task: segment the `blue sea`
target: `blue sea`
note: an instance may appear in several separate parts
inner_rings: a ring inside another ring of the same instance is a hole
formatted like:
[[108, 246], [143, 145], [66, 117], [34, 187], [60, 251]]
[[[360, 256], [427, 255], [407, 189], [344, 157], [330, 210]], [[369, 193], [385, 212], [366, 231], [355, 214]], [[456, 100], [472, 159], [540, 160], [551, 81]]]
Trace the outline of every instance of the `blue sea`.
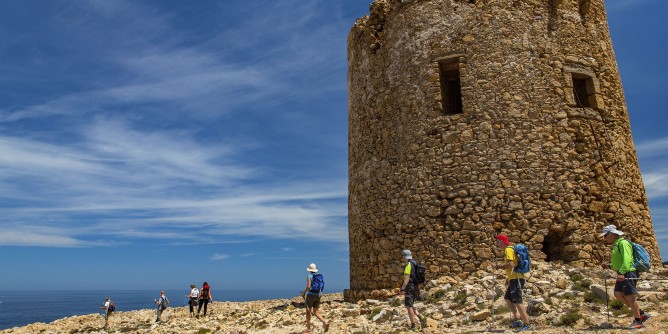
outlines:
[[[116, 304], [116, 311], [126, 311], [144, 309], [151, 309], [155, 307], [154, 300], [159, 297], [159, 291], [132, 290], [100, 291], [91, 290], [87, 291], [64, 291], [0, 291], [0, 330], [37, 322], [49, 323], [57, 319], [77, 315], [96, 313], [103, 314], [99, 308], [107, 296]], [[247, 291], [241, 290], [224, 291], [218, 290], [213, 292], [214, 301], [245, 301], [271, 299], [290, 298], [297, 296], [299, 291], [291, 290]], [[174, 307], [187, 305], [185, 295], [190, 291], [182, 290], [164, 290], [170, 301], [170, 305]]]

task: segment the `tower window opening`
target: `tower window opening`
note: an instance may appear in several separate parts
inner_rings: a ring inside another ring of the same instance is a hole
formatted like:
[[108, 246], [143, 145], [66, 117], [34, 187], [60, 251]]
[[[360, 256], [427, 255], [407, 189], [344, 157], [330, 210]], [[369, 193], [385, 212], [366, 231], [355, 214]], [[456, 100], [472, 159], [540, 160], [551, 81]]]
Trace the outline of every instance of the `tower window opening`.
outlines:
[[590, 105], [589, 96], [594, 92], [589, 92], [587, 88], [588, 86], [587, 80], [591, 81], [591, 78], [586, 78], [588, 77], [583, 78], [581, 77], [579, 78], [574, 75], [573, 78], [573, 89], [576, 106], [574, 107], [581, 108], [586, 108], [592, 106]]
[[459, 62], [455, 60], [443, 61], [439, 62], [440, 81], [442, 102], [442, 112], [445, 114], [458, 114], [463, 113], [462, 96], [461, 84], [460, 77]]
[[579, 108], [596, 108], [596, 93], [594, 85], [594, 80], [589, 76], [583, 74], [577, 73], [572, 73], [573, 81], [573, 95], [575, 104], [574, 107]]
[[590, 8], [590, 0], [578, 0], [579, 11], [581, 19], [583, 19], [584, 20], [589, 12]]

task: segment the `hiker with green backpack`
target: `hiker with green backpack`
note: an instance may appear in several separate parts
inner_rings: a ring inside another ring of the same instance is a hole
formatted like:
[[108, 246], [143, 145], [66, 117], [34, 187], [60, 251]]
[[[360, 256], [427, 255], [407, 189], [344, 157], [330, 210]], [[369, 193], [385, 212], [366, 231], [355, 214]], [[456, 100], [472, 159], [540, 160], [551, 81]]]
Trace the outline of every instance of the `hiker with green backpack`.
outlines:
[[[517, 328], [517, 331], [522, 331], [534, 329], [529, 322], [528, 315], [522, 299], [522, 290], [525, 284], [525, 280], [524, 273], [528, 272], [530, 264], [528, 257], [528, 251], [524, 245], [511, 246], [509, 239], [505, 234], [499, 234], [496, 238], [496, 246], [504, 250], [503, 264], [493, 264], [491, 269], [505, 269], [506, 273], [506, 282], [507, 290], [503, 298], [513, 314], [514, 320], [511, 324], [511, 328]], [[519, 253], [523, 253], [522, 257], [527, 257], [521, 260]]]
[[604, 242], [612, 245], [611, 260], [610, 265], [604, 264], [604, 268], [608, 267], [616, 272], [616, 281], [614, 289], [614, 296], [620, 301], [629, 306], [633, 314], [634, 319], [628, 329], [639, 329], [644, 328], [644, 322], [651, 317], [642, 310], [637, 300], [637, 296], [636, 281], [639, 277], [639, 269], [649, 266], [649, 258], [646, 251], [642, 250], [647, 258], [645, 263], [636, 260], [636, 249], [639, 245], [633, 243], [623, 238], [624, 233], [617, 229], [615, 225], [609, 225], [604, 227], [600, 236], [603, 237]]
[[424, 283], [424, 266], [420, 265], [413, 259], [411, 251], [406, 249], [402, 251], [402, 255], [406, 261], [403, 272], [403, 280], [399, 294], [404, 294], [404, 305], [406, 308], [411, 324], [410, 331], [419, 331], [416, 327], [416, 317], [420, 322], [421, 328], [426, 325], [426, 317], [422, 315], [415, 309], [414, 304], [420, 295], [419, 284]]
[[324, 289], [324, 279], [322, 274], [317, 274], [318, 270], [315, 264], [311, 263], [307, 269], [308, 275], [307, 274], [306, 288], [299, 294], [304, 298], [306, 307], [306, 321], [307, 329], [302, 332], [302, 334], [311, 334], [311, 314], [315, 315], [322, 323], [324, 332], [328, 332], [329, 325], [319, 313], [319, 308], [321, 296]]

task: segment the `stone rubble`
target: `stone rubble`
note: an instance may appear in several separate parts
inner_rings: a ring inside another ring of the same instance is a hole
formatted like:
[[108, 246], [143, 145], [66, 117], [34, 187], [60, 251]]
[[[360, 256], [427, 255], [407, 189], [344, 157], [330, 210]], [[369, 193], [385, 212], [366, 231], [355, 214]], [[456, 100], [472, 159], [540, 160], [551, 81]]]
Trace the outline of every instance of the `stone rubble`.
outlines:
[[[0, 331], [5, 334], [154, 333], [160, 334], [211, 333], [231, 334], [270, 333], [301, 333], [305, 328], [305, 311], [300, 297], [286, 299], [243, 302], [216, 302], [210, 305], [211, 314], [200, 319], [190, 317], [186, 306], [170, 308], [163, 313], [163, 322], [154, 324], [155, 310], [114, 312], [109, 330], [104, 330], [104, 320], [100, 314], [68, 317], [48, 324], [40, 323]], [[617, 329], [607, 330], [597, 328], [607, 322], [605, 285], [612, 297], [613, 278], [604, 283], [601, 270], [583, 269], [557, 263], [536, 262], [525, 289], [525, 302], [532, 321], [540, 333], [577, 333], [588, 330], [598, 333], [626, 333], [631, 319], [626, 307], [618, 309], [614, 302], [610, 302], [610, 321]], [[415, 305], [428, 318], [422, 333], [509, 333], [510, 314], [503, 300], [504, 278], [501, 273], [479, 270], [466, 280], [445, 276], [430, 280], [422, 289], [422, 300]], [[330, 323], [329, 333], [364, 334], [377, 333], [408, 333], [408, 320], [402, 297], [396, 295], [398, 289], [384, 291], [378, 298], [349, 303], [344, 301], [342, 294], [326, 294], [320, 311]], [[647, 323], [646, 333], [664, 333], [668, 325], [668, 270], [656, 267], [651, 274], [643, 274], [644, 278], [654, 279], [639, 282], [640, 304], [653, 316]], [[314, 333], [323, 333], [321, 324], [314, 318]], [[495, 294], [497, 298], [492, 309], [491, 300]]]

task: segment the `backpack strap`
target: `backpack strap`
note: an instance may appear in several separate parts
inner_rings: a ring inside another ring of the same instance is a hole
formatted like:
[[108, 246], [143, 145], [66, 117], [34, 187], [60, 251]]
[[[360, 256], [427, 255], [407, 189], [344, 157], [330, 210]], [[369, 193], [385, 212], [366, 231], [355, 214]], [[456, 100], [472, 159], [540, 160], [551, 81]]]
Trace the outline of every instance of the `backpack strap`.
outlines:
[[618, 246], [617, 247], [621, 256], [622, 256], [623, 259], [624, 249], [622, 246], [622, 243], [625, 242], [629, 243], [629, 244], [631, 247], [631, 268], [632, 266], [635, 270], [635, 258], [633, 252], [633, 243], [630, 241], [622, 237], [619, 238], [622, 239], [618, 242]]
[[411, 270], [409, 282], [415, 284], [415, 279], [417, 262], [413, 259], [411, 259], [408, 261], [411, 265]]

